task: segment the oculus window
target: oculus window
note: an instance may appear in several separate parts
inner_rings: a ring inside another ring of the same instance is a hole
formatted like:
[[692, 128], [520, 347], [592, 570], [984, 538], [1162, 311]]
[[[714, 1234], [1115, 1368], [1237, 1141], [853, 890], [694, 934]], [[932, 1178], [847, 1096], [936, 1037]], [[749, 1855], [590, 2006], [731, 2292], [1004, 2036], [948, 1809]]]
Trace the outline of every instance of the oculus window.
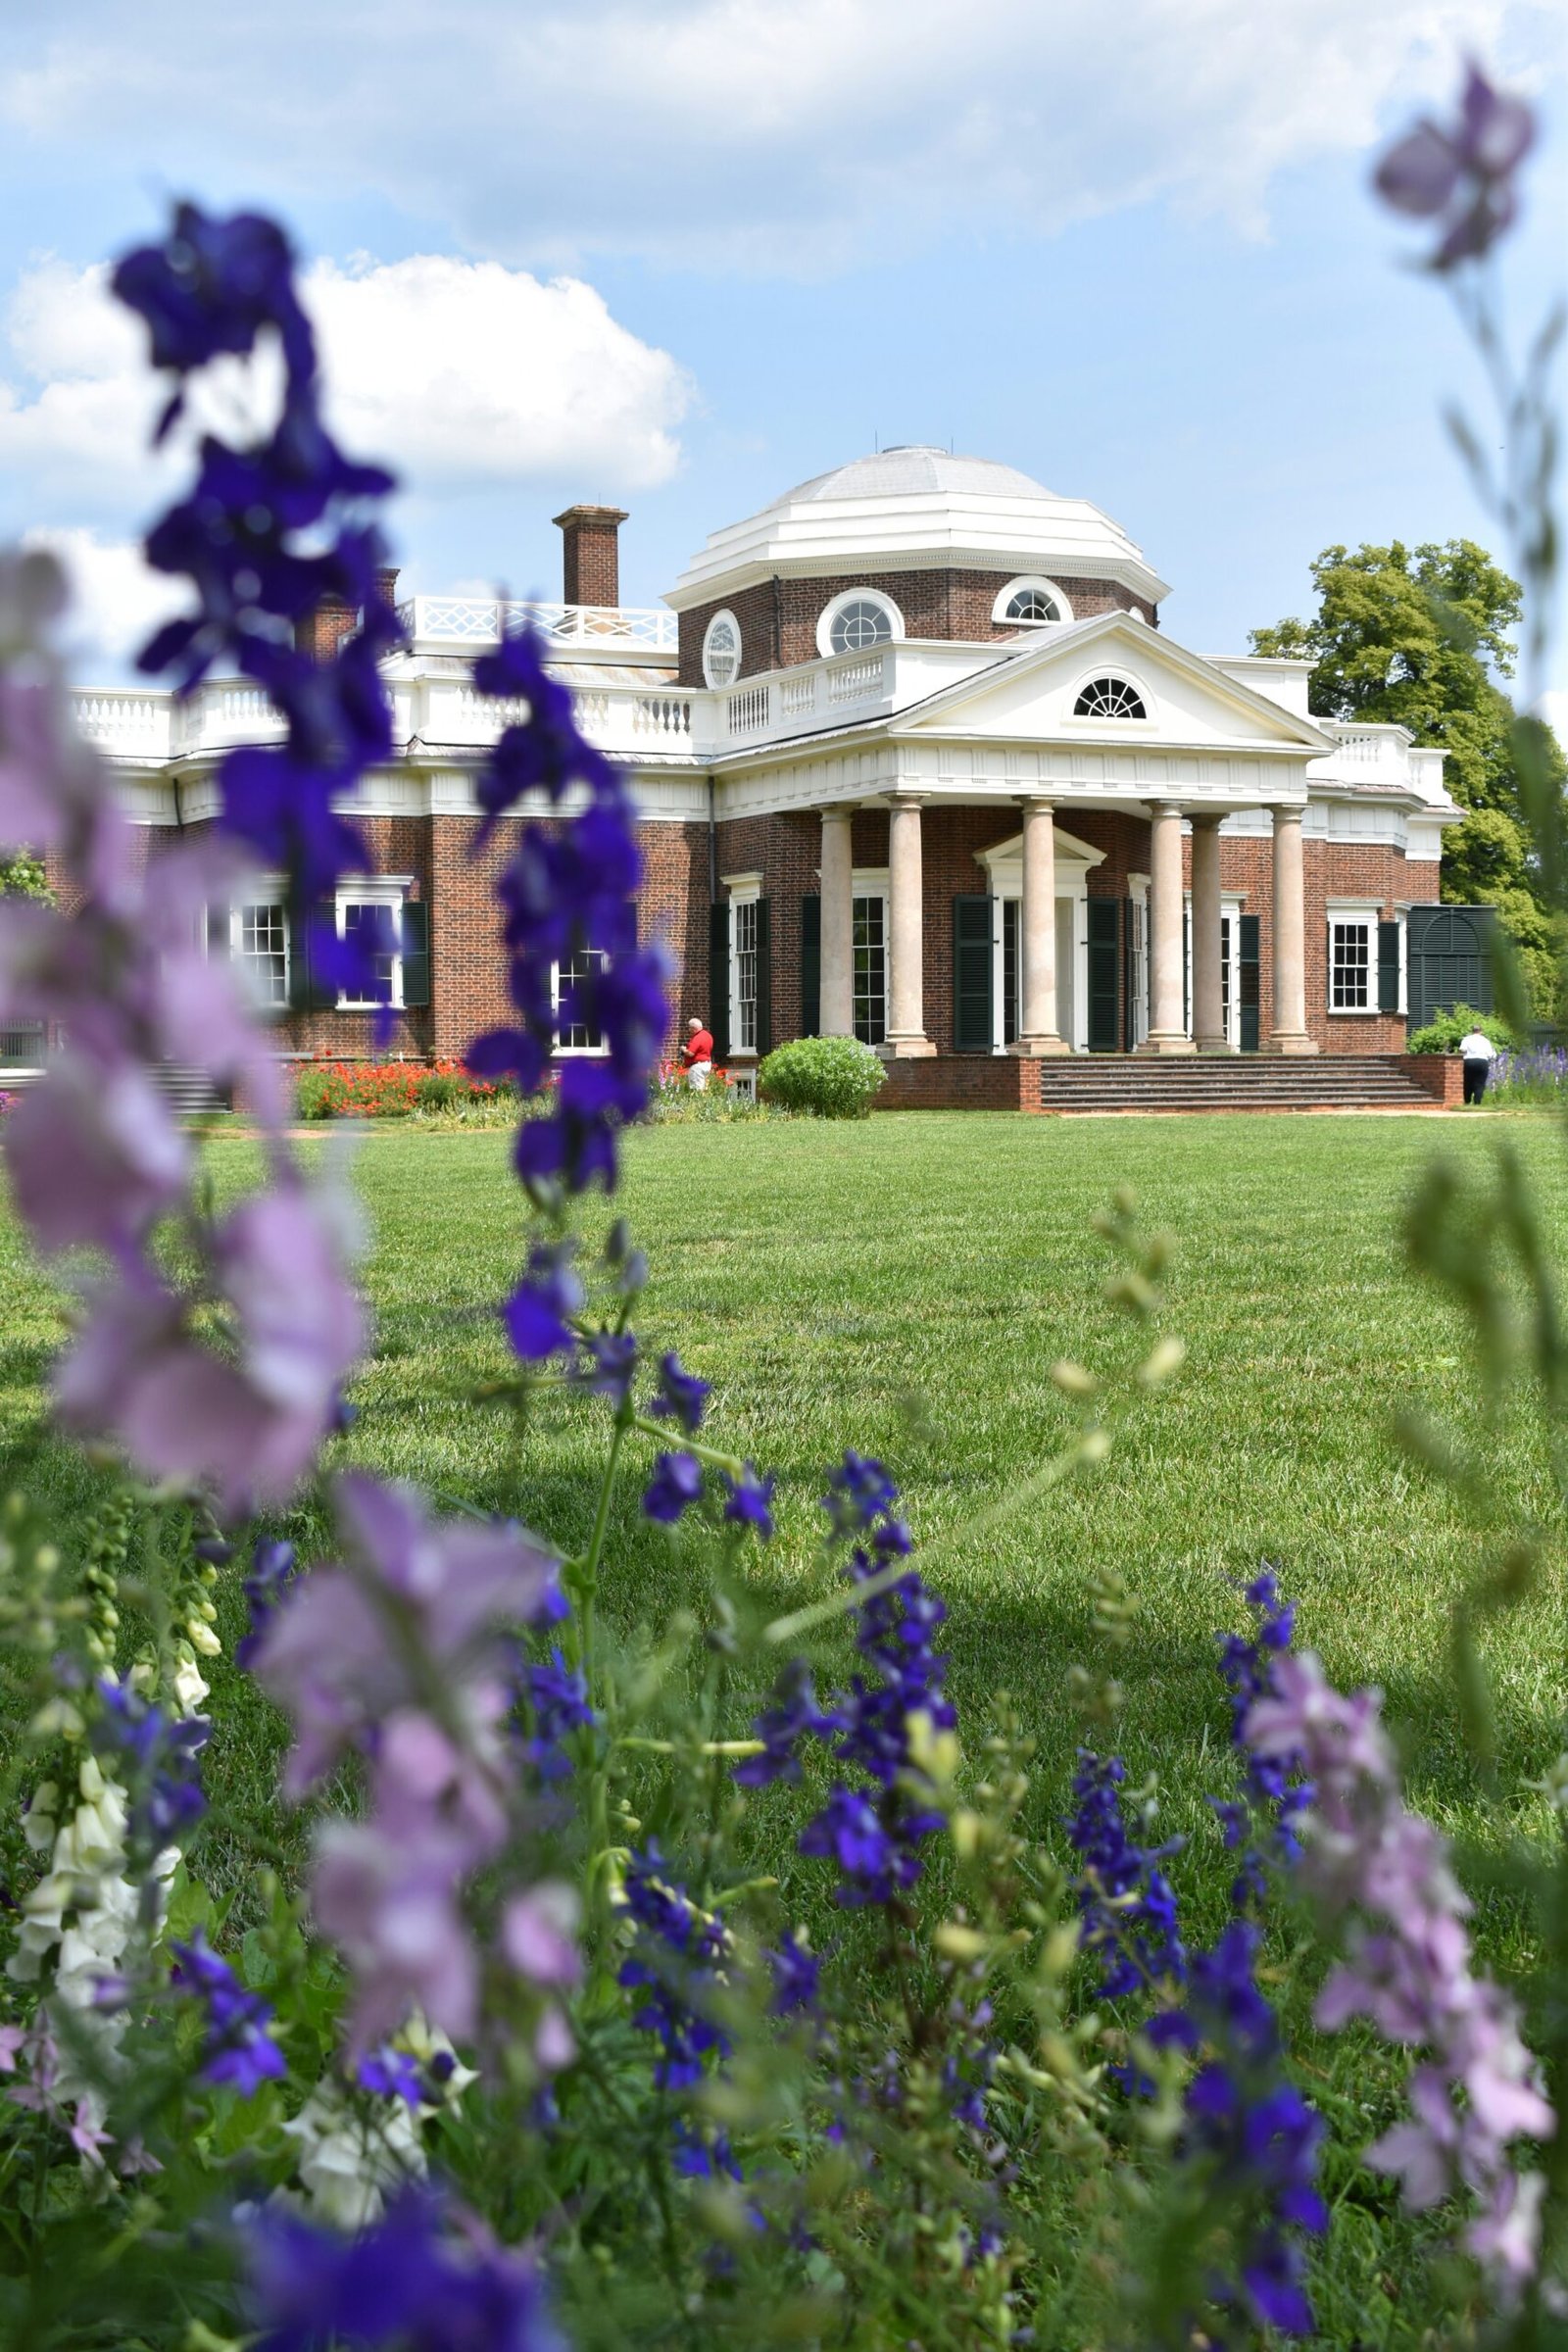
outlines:
[[1060, 621], [1062, 615], [1053, 597], [1046, 591], [1034, 586], [1026, 586], [1015, 591], [1007, 601], [1003, 617], [1007, 621], [1036, 623]]
[[1094, 678], [1081, 690], [1074, 705], [1073, 716], [1084, 718], [1122, 720], [1147, 718], [1148, 714], [1144, 701], [1134, 687], [1124, 679], [1112, 676]]
[[703, 664], [706, 683], [711, 688], [722, 689], [732, 684], [739, 673], [741, 662], [741, 637], [739, 626], [731, 612], [721, 612], [710, 620], [704, 640]]

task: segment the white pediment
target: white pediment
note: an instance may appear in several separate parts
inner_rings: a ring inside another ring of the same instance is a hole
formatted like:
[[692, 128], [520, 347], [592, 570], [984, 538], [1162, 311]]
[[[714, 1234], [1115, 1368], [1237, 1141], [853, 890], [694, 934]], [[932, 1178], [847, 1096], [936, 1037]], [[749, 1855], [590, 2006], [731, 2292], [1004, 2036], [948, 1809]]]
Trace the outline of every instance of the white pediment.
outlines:
[[[1021, 888], [1022, 857], [1022, 831], [973, 855], [977, 863], [987, 871], [993, 896], [1018, 895]], [[1107, 853], [1082, 840], [1057, 822], [1054, 828], [1054, 858], [1058, 881], [1064, 876], [1070, 883], [1104, 861]]]
[[[891, 730], [901, 737], [936, 737], [1031, 742], [1123, 752], [1187, 747], [1271, 752], [1312, 757], [1331, 749], [1330, 739], [1311, 722], [1245, 685], [1146, 623], [1119, 612], [1044, 633], [1022, 653], [1013, 653], [901, 712]], [[1144, 717], [1078, 717], [1074, 707], [1085, 689], [1102, 677], [1120, 680], [1133, 689], [1144, 709]]]

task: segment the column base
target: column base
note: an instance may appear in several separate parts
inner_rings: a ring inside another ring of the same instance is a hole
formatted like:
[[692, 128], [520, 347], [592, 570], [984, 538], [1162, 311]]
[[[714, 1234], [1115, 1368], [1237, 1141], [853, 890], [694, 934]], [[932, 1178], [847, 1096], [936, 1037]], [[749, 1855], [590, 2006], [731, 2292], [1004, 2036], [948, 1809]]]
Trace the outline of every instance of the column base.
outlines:
[[938, 1050], [934, 1043], [922, 1035], [889, 1035], [885, 1041], [888, 1053], [894, 1058], [916, 1058], [935, 1057]]
[[1196, 1042], [1196, 1049], [1199, 1054], [1205, 1055], [1228, 1055], [1237, 1054], [1238, 1050], [1225, 1036], [1208, 1037], [1199, 1036]]
[[1069, 1044], [1054, 1033], [1038, 1033], [1019, 1037], [1012, 1051], [1023, 1058], [1054, 1057], [1071, 1054], [1072, 1049]]
[[1316, 1055], [1320, 1051], [1319, 1043], [1304, 1032], [1274, 1032], [1269, 1035], [1263, 1050], [1268, 1053], [1282, 1055], [1300, 1056]]
[[1194, 1055], [1197, 1051], [1194, 1041], [1183, 1031], [1160, 1032], [1152, 1030], [1142, 1045], [1136, 1050], [1140, 1053], [1166, 1055]]

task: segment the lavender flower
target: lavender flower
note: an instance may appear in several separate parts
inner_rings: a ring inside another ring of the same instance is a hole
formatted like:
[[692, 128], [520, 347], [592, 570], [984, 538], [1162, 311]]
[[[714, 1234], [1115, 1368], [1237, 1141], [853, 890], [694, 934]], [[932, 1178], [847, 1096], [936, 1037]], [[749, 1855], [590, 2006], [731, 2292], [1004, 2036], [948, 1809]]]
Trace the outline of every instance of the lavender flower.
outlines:
[[246, 2233], [256, 2352], [316, 2352], [326, 2343], [351, 2344], [365, 2352], [569, 2352], [553, 2319], [537, 2270], [525, 2256], [498, 2246], [478, 2223], [452, 2210], [425, 2189], [409, 2189], [390, 2206], [381, 2222], [350, 2238], [267, 2208]]
[[1175, 1893], [1158, 1864], [1181, 1847], [1179, 1838], [1152, 1849], [1137, 1845], [1128, 1835], [1118, 1794], [1127, 1775], [1122, 1761], [1080, 1750], [1072, 1790], [1078, 1806], [1068, 1825], [1069, 1839], [1083, 1866], [1077, 1887], [1081, 1947], [1098, 1957], [1101, 1997], [1113, 1998], [1180, 1983], [1186, 1975], [1186, 1955], [1180, 1936]]
[[206, 2029], [199, 2071], [201, 2079], [215, 2085], [227, 2085], [248, 2097], [267, 2081], [281, 2078], [286, 2072], [283, 2056], [268, 2031], [273, 2013], [270, 2004], [244, 1988], [227, 1963], [212, 1951], [200, 1930], [189, 1942], [172, 1942], [171, 1949], [175, 1964], [170, 1981], [178, 1989], [193, 1994], [206, 2010]]
[[1366, 2015], [1387, 2037], [1430, 2052], [1410, 2075], [1411, 2117], [1366, 2150], [1367, 2162], [1399, 2178], [1406, 2207], [1418, 2212], [1466, 2185], [1486, 2199], [1486, 2212], [1465, 2233], [1470, 2250], [1494, 2265], [1507, 2287], [1518, 2287], [1537, 2263], [1534, 2176], [1516, 2177], [1508, 2161], [1509, 2144], [1518, 2136], [1550, 2137], [1557, 2124], [1520, 2032], [1514, 2004], [1493, 1982], [1474, 1973], [1465, 1919], [1471, 1906], [1452, 1877], [1445, 1839], [1429, 1822], [1404, 1810], [1395, 1753], [1380, 1721], [1381, 1694], [1365, 1689], [1347, 1698], [1329, 1684], [1317, 1657], [1285, 1653], [1274, 1666], [1274, 1691], [1252, 1704], [1243, 1735], [1259, 1756], [1279, 1763], [1298, 1756], [1316, 1788], [1315, 1805], [1302, 1823], [1303, 1850], [1298, 1874], [1305, 1891], [1329, 1920], [1351, 1917], [1347, 1958], [1330, 1976], [1315, 2006], [1318, 2025], [1335, 2032], [1352, 2016]]
[[702, 1464], [691, 1454], [662, 1452], [656, 1457], [653, 1476], [643, 1495], [642, 1508], [645, 1515], [656, 1523], [674, 1524], [702, 1495]]
[[1443, 233], [1428, 266], [1441, 272], [1485, 254], [1514, 220], [1518, 211], [1517, 170], [1535, 140], [1536, 121], [1528, 104], [1498, 91], [1473, 62], [1469, 67], [1457, 120], [1446, 129], [1424, 119], [1383, 158], [1374, 178], [1378, 192], [1393, 209], [1413, 218], [1436, 220]]

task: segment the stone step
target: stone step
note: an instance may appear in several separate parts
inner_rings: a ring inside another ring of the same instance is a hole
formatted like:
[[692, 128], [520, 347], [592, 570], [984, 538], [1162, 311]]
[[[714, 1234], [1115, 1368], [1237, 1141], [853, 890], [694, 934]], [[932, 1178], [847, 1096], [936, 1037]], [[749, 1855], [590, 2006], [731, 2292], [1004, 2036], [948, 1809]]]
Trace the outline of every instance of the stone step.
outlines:
[[201, 1116], [229, 1107], [206, 1073], [186, 1065], [164, 1061], [153, 1073], [155, 1083], [168, 1103], [180, 1116]]
[[1423, 1109], [1433, 1107], [1433, 1098], [1412, 1079], [1396, 1056], [1369, 1055], [1160, 1057], [1090, 1056], [1039, 1064], [1039, 1106], [1043, 1111], [1183, 1110], [1229, 1110], [1346, 1108]]

